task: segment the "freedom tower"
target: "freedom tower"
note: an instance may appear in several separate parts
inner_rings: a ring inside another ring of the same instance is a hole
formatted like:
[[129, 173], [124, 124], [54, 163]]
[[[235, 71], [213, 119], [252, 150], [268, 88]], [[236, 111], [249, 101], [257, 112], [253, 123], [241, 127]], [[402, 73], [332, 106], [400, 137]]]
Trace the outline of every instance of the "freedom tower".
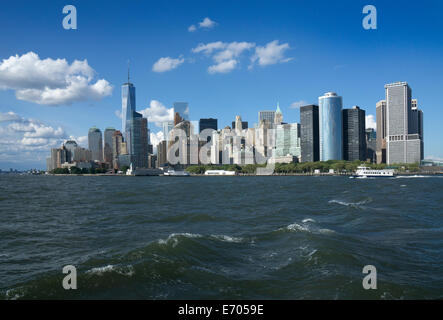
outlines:
[[132, 117], [133, 112], [137, 111], [136, 110], [135, 90], [135, 86], [129, 81], [129, 66], [128, 68], [128, 82], [123, 84], [122, 87], [122, 115], [121, 113], [122, 119], [122, 131], [125, 135], [125, 139], [126, 138], [127, 126], [128, 121], [130, 121]]

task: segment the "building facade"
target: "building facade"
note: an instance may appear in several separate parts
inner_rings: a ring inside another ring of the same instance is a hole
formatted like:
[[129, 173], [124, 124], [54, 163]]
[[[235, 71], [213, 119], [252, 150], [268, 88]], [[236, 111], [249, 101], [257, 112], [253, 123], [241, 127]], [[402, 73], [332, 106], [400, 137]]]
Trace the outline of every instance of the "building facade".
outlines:
[[103, 162], [103, 146], [102, 135], [101, 130], [96, 127], [93, 127], [89, 129], [88, 136], [88, 147], [92, 154], [92, 160], [95, 161]]
[[361, 109], [357, 106], [356, 106], [351, 109], [343, 109], [343, 159], [349, 161], [353, 161], [357, 160], [366, 161], [366, 139], [365, 116], [365, 111]]
[[308, 105], [300, 107], [300, 125], [301, 133], [300, 131], [301, 145], [301, 161], [306, 162], [314, 162], [320, 160], [319, 139], [319, 107], [316, 105]]
[[376, 130], [377, 132], [376, 151], [377, 164], [386, 163], [386, 134], [387, 130], [386, 125], [387, 127], [386, 120], [386, 100], [382, 100], [376, 103]]
[[343, 141], [342, 106], [342, 97], [333, 92], [329, 92], [319, 98], [319, 122], [320, 144], [320, 161], [335, 160], [343, 160]]
[[404, 163], [419, 163], [422, 158], [422, 142], [419, 135], [415, 130], [415, 126], [412, 114], [412, 90], [406, 82], [398, 82], [385, 85], [386, 97], [386, 108], [387, 130], [386, 138], [387, 144], [387, 164]]

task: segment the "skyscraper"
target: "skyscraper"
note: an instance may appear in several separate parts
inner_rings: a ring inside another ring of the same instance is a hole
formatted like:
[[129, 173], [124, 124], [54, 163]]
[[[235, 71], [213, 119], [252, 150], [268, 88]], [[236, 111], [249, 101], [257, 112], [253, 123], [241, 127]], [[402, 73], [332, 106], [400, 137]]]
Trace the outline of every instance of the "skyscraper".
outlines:
[[169, 134], [172, 129], [174, 126], [174, 121], [170, 120], [162, 122], [163, 138], [164, 140], [169, 141]]
[[320, 143], [320, 161], [335, 160], [343, 160], [343, 136], [342, 113], [342, 97], [333, 92], [329, 92], [319, 98], [319, 121]]
[[296, 123], [290, 124], [280, 124], [276, 125], [275, 157], [283, 157], [289, 155], [294, 156], [300, 158], [301, 153], [300, 142], [300, 124]]
[[366, 154], [365, 111], [356, 106], [351, 109], [343, 109], [343, 156], [344, 160], [351, 161], [359, 160], [364, 161], [366, 160]]
[[[241, 121], [242, 130], [247, 129], [248, 129], [248, 121]], [[236, 127], [236, 121], [232, 121], [232, 129], [234, 129], [235, 131]]]
[[104, 162], [110, 164], [112, 164], [113, 160], [113, 136], [116, 131], [113, 127], [109, 127], [105, 129], [104, 134]]
[[282, 124], [283, 120], [283, 116], [280, 108], [279, 107], [279, 103], [277, 103], [277, 108], [275, 112], [274, 120], [274, 124], [278, 125]]
[[265, 121], [269, 123], [270, 124], [274, 124], [275, 118], [275, 111], [259, 111], [258, 116], [258, 122]]
[[69, 140], [64, 144], [67, 151], [66, 160], [68, 162], [72, 162], [74, 158], [75, 149], [76, 149], [78, 145], [77, 144], [74, 140]]
[[127, 122], [130, 121], [133, 112], [136, 111], [136, 103], [135, 86], [131, 83], [129, 81], [129, 73], [128, 75], [128, 82], [123, 84], [122, 87], [122, 114], [121, 112], [122, 120], [122, 130], [123, 134], [125, 134], [127, 130]]
[[203, 118], [199, 120], [199, 132], [201, 132], [206, 129], [209, 129], [218, 130], [218, 120], [213, 118]]
[[316, 105], [307, 105], [300, 108], [301, 146], [301, 161], [306, 162], [312, 162], [320, 160], [319, 146], [319, 107]]
[[377, 134], [376, 143], [376, 156], [378, 164], [382, 163], [386, 163], [386, 129], [387, 131], [386, 124], [386, 100], [382, 100], [376, 103], [376, 125], [377, 129], [376, 130]]
[[88, 133], [88, 147], [92, 154], [92, 160], [95, 161], [103, 162], [103, 148], [102, 135], [101, 130], [95, 127], [91, 127]]
[[175, 126], [181, 122], [184, 121], [189, 121], [189, 107], [187, 102], [176, 102], [173, 104], [174, 126]]
[[418, 107], [418, 103], [417, 99], [412, 99], [411, 111], [412, 115], [411, 114], [412, 124], [413, 122], [412, 127], [411, 133], [414, 134], [418, 134], [421, 141], [421, 155], [420, 157], [422, 161], [424, 158], [424, 146], [423, 139], [424, 141], [423, 132], [423, 112]]
[[416, 163], [420, 162], [423, 153], [421, 149], [422, 143], [420, 136], [415, 128], [415, 125], [412, 118], [412, 97], [411, 89], [405, 81], [385, 85], [386, 97], [386, 108], [387, 130], [386, 138], [387, 144], [387, 164], [402, 163]]
[[147, 136], [148, 128], [147, 119], [143, 118], [142, 114], [134, 111], [132, 117], [128, 123], [129, 132], [128, 136], [129, 144], [127, 144], [129, 154], [134, 168], [148, 168], [148, 140]]

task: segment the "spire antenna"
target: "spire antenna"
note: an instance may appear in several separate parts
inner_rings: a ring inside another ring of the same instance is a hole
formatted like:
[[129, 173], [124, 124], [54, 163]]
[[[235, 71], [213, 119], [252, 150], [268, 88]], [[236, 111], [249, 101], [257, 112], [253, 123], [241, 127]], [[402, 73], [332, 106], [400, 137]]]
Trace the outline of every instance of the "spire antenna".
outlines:
[[130, 81], [130, 62], [129, 58], [127, 62], [128, 66], [128, 84]]

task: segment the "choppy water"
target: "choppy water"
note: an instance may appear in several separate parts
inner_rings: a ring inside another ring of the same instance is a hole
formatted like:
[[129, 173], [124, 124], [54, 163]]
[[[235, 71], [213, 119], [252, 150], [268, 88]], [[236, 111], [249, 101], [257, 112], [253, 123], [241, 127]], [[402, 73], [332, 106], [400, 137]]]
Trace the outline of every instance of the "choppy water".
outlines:
[[[342, 177], [108, 177], [0, 176], [0, 299], [26, 298], [200, 299], [376, 299], [443, 298], [443, 177], [377, 179], [350, 179]], [[377, 266], [378, 290], [362, 289], [362, 267], [369, 264]], [[76, 265], [78, 272], [78, 289], [66, 291], [62, 287], [64, 265]]]

